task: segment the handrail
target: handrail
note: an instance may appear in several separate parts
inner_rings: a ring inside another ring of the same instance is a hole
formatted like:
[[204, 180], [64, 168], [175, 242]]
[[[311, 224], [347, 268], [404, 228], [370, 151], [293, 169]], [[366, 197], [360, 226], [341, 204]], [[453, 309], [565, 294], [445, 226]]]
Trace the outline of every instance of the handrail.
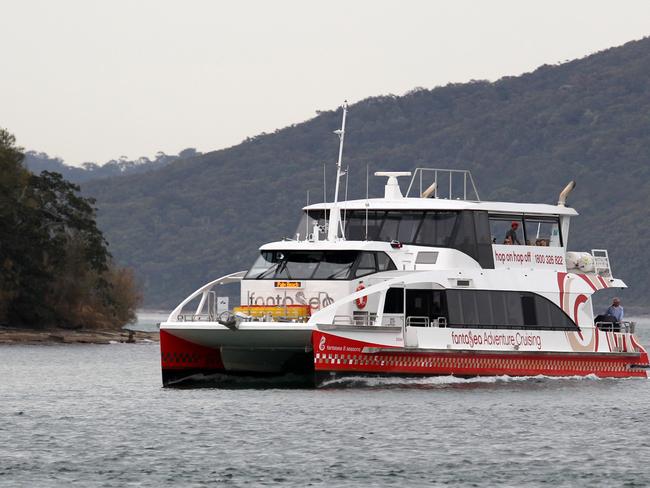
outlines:
[[634, 334], [635, 330], [636, 323], [631, 321], [611, 322], [600, 321], [595, 323], [595, 328], [603, 331], [610, 332], [622, 332], [627, 333]]
[[425, 316], [407, 316], [406, 323], [406, 327], [430, 327], [430, 321], [429, 317]]
[[175, 322], [185, 306], [200, 294], [202, 294], [201, 300], [194, 315], [195, 316], [206, 315], [201, 313], [206, 301], [208, 300], [209, 291], [210, 292], [214, 285], [222, 285], [241, 281], [247, 272], [246, 270], [245, 270], [223, 276], [204, 285], [190, 295], [184, 300], [172, 311], [168, 317], [167, 322]]
[[[468, 200], [468, 181], [476, 199], [469, 200], [481, 202], [479, 194], [471, 173], [469, 170], [448, 169], [440, 168], [417, 168], [414, 172], [406, 193], [406, 197], [409, 197], [419, 172], [419, 191], [418, 196], [421, 196], [423, 192], [426, 188], [423, 184], [423, 176], [424, 172], [433, 172], [434, 176], [433, 183], [435, 184], [434, 195], [435, 199], [439, 197], [440, 182], [438, 177], [438, 173], [444, 174], [448, 174], [448, 193], [447, 198], [451, 200], [454, 196], [453, 189], [453, 175], [456, 174], [462, 175], [463, 187], [462, 200]], [[427, 187], [431, 183], [427, 183]]]

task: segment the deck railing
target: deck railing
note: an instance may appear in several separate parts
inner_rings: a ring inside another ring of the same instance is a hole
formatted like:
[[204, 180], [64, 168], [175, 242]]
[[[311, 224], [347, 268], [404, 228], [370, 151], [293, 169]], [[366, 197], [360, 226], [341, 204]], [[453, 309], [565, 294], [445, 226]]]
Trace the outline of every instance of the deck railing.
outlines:
[[409, 198], [412, 190], [419, 189], [417, 197], [422, 196], [425, 190], [435, 183], [435, 188], [432, 196], [436, 198], [459, 199], [473, 201], [480, 201], [478, 191], [470, 171], [464, 170], [433, 168], [417, 168], [414, 172], [406, 194]]

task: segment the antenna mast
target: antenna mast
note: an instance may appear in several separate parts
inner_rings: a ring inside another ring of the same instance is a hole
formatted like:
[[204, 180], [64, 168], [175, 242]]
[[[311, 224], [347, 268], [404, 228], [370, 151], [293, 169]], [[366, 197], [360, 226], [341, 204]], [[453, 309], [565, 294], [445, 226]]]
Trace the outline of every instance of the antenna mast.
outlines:
[[340, 228], [341, 232], [341, 236], [343, 234], [342, 224], [338, 204], [338, 196], [341, 176], [347, 174], [341, 170], [344, 139], [347, 110], [348, 105], [346, 100], [343, 105], [342, 128], [333, 132], [339, 136], [340, 141], [336, 175], [336, 182], [333, 206], [330, 211], [328, 231], [328, 240], [333, 241], [338, 237]]

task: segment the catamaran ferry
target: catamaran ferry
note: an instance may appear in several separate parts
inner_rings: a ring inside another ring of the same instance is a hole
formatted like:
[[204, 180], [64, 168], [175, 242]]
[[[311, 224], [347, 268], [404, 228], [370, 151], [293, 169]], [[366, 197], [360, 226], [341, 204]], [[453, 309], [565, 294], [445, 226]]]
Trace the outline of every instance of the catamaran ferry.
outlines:
[[[611, 288], [626, 288], [624, 281], [613, 276], [607, 251], [567, 252], [570, 222], [578, 213], [565, 202], [576, 183], [572, 182], [561, 192], [557, 205], [482, 201], [469, 170], [416, 168], [414, 172], [378, 172], [374, 175], [387, 178], [383, 197], [339, 201], [339, 186], [343, 176], [342, 157], [347, 105], [343, 107], [334, 201], [306, 206], [293, 238], [263, 245], [251, 269], [226, 275], [206, 284], [182, 301], [159, 328], [163, 383], [166, 387], [190, 380], [212, 379], [217, 382], [233, 376], [297, 375], [316, 384], [337, 375], [453, 375], [463, 377], [498, 375], [523, 376], [546, 375], [550, 376], [647, 377], [648, 355], [634, 334], [634, 324], [594, 315], [592, 296]], [[231, 310], [220, 308], [221, 285], [239, 284], [240, 305]], [[406, 193], [402, 193], [398, 178], [411, 176]]]

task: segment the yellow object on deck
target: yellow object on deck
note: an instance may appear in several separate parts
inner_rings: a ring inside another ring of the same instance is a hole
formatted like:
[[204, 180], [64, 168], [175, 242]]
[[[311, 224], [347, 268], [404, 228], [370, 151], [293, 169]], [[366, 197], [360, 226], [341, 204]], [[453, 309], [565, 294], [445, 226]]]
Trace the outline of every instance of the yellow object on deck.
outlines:
[[310, 306], [308, 305], [267, 306], [257, 305], [250, 305], [248, 306], [241, 306], [233, 308], [235, 313], [239, 312], [256, 318], [269, 317], [275, 318], [298, 319], [308, 319], [310, 315]]

